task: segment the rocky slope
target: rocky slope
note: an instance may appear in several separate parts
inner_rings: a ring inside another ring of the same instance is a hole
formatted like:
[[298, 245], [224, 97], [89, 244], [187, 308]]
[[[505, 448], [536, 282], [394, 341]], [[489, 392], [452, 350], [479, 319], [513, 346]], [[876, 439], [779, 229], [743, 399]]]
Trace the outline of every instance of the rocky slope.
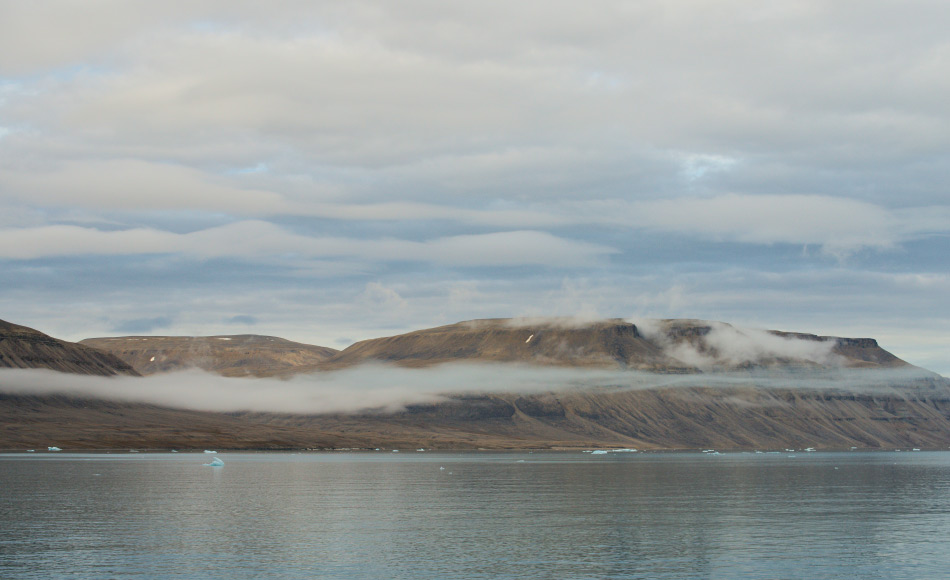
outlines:
[[85, 345], [67, 342], [49, 336], [34, 329], [0, 320], [0, 368], [43, 368], [63, 372], [108, 376], [117, 375], [134, 375], [138, 374], [131, 366], [116, 356]]
[[294, 342], [276, 337], [253, 335], [230, 335], [205, 337], [145, 336], [94, 338], [82, 340], [80, 344], [96, 348], [113, 354], [128, 363], [143, 375], [193, 368], [197, 368], [227, 376], [268, 376], [292, 372], [298, 368], [318, 366], [337, 353], [336, 349]]

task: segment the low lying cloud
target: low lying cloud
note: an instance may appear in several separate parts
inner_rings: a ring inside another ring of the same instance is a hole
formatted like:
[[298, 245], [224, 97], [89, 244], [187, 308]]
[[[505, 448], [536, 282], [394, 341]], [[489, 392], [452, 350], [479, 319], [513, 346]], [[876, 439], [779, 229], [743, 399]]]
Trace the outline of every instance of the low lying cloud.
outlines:
[[811, 362], [819, 365], [837, 367], [844, 363], [844, 358], [833, 352], [836, 345], [835, 340], [813, 340], [791, 336], [778, 335], [765, 330], [753, 329], [742, 329], [720, 322], [704, 322], [700, 324], [709, 326], [709, 332], [691, 341], [673, 339], [668, 332], [668, 325], [661, 320], [635, 319], [634, 323], [642, 335], [661, 347], [667, 355], [700, 369], [711, 370], [724, 365], [733, 367], [749, 363], [753, 364], [772, 359], [791, 359]]
[[365, 411], [397, 412], [412, 404], [438, 403], [454, 395], [501, 393], [531, 394], [589, 389], [632, 390], [680, 387], [737, 387], [831, 389], [859, 392], [896, 392], [898, 386], [914, 386], [915, 382], [935, 379], [939, 376], [917, 368], [869, 371], [840, 369], [810, 372], [711, 373], [707, 374], [671, 375], [604, 369], [573, 369], [500, 364], [448, 364], [422, 369], [411, 369], [379, 365], [365, 365], [346, 370], [297, 376], [284, 380], [273, 378], [227, 378], [195, 370], [144, 377], [97, 377], [67, 374], [35, 369], [0, 369], [0, 392], [17, 395], [62, 395], [149, 404], [204, 411], [227, 412], [251, 411], [300, 414], [347, 413]]

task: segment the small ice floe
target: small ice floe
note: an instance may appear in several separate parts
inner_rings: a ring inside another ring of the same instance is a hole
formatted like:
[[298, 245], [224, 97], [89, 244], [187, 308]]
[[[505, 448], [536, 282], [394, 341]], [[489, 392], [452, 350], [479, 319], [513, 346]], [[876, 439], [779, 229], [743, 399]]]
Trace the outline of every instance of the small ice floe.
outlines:
[[814, 452], [816, 448], [810, 447], [804, 449], [805, 452]]
[[211, 461], [210, 463], [204, 464], [202, 465], [207, 466], [216, 467], [220, 467], [224, 466], [224, 462], [219, 458], [218, 457], [214, 457]]
[[215, 454], [218, 452], [214, 450], [207, 450], [207, 449], [203, 451], [203, 453], [210, 454]]
[[392, 453], [399, 453], [399, 450], [398, 449], [394, 449], [393, 448]]
[[705, 449], [707, 450], [703, 450], [702, 453], [714, 453], [717, 451], [713, 449]]
[[609, 452], [606, 450], [594, 450], [590, 452], [595, 455], [607, 454]]
[[53, 452], [57, 452], [62, 450], [62, 449], [56, 446], [49, 446], [48, 449], [48, 451]]
[[27, 452], [30, 453], [34, 453], [35, 451], [35, 449], [28, 449]]
[[788, 452], [792, 452], [796, 451], [794, 449], [790, 449], [786, 448], [785, 450], [784, 448], [784, 451]]
[[171, 453], [177, 453], [179, 452], [175, 449], [170, 450]]
[[525, 342], [526, 344], [530, 342], [533, 339], [534, 335], [535, 334], [531, 334], [526, 340]]
[[611, 451], [614, 453], [635, 453], [639, 451], [635, 448], [624, 448], [622, 449], [617, 449]]
[[912, 451], [917, 452], [921, 451], [921, 449], [919, 448], [913, 448]]
[[415, 451], [420, 452], [425, 452], [425, 449], [423, 448], [419, 448]]

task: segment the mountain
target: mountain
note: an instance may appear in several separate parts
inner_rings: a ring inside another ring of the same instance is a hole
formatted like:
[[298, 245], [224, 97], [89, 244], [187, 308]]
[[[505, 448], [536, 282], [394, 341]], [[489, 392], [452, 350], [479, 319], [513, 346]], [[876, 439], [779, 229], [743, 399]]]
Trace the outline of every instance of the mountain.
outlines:
[[664, 373], [689, 373], [713, 370], [802, 367], [891, 368], [909, 366], [906, 362], [881, 348], [874, 339], [832, 337], [788, 332], [740, 329], [726, 323], [691, 320], [645, 320], [636, 324], [617, 319], [582, 323], [556, 319], [485, 319], [464, 322], [356, 343], [325, 361], [322, 368], [340, 368], [370, 361], [382, 361], [410, 367], [422, 367], [451, 362], [497, 362], [579, 367], [608, 367]]
[[[446, 381], [445, 397], [387, 412], [365, 398], [366, 409], [355, 413], [293, 414], [254, 411], [215, 413], [65, 395], [32, 395], [0, 389], [0, 448], [11, 449], [52, 445], [68, 448], [240, 448], [269, 449], [330, 448], [559, 448], [634, 447], [646, 449], [912, 448], [946, 448], [950, 443], [950, 380], [913, 366], [881, 348], [875, 340], [737, 328], [723, 323], [689, 320], [602, 321], [582, 323], [554, 319], [534, 320], [491, 319], [466, 322], [360, 342], [321, 360], [311, 360], [306, 345], [259, 337], [240, 345], [239, 337], [94, 339], [85, 344], [111, 344], [110, 351], [153, 364], [166, 355], [176, 365], [197, 365], [234, 376], [274, 374], [284, 378], [294, 374], [329, 371], [322, 379], [373, 361], [373, 374], [381, 383], [408, 376], [410, 380]], [[537, 368], [543, 381], [567, 372], [573, 377], [604, 377], [571, 387], [551, 379], [551, 387], [519, 392], [513, 373]], [[458, 386], [473, 366], [492, 369], [498, 387], [465, 392]], [[67, 344], [32, 330], [5, 323], [6, 335], [29, 335], [35, 344]], [[51, 355], [45, 368], [91, 373], [97, 368], [65, 365]], [[260, 354], [268, 350], [285, 353], [278, 363]], [[266, 397], [274, 396], [268, 389], [279, 383], [259, 383]], [[360, 389], [343, 395], [358, 399], [367, 395]], [[11, 375], [0, 372], [0, 387]], [[244, 390], [258, 383], [241, 383]]]
[[0, 368], [17, 368], [48, 369], [63, 372], [106, 376], [121, 375], [139, 375], [132, 367], [121, 359], [113, 355], [85, 345], [67, 342], [49, 336], [34, 329], [0, 320]]
[[298, 368], [317, 366], [337, 353], [335, 349], [294, 342], [276, 337], [253, 335], [228, 335], [203, 337], [171, 336], [141, 336], [94, 338], [82, 340], [80, 344], [108, 352], [127, 362], [143, 375], [194, 368], [198, 368], [226, 376], [269, 376], [291, 372]]

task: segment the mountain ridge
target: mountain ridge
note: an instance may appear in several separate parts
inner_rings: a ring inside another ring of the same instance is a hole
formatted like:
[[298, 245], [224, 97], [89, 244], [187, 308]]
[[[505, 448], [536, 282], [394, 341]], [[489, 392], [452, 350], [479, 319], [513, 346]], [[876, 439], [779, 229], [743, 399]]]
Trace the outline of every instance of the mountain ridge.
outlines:
[[[320, 361], [272, 373], [278, 377], [320, 371], [343, 371], [371, 362], [383, 362], [410, 372], [427, 373], [445, 363], [511, 363], [541, 369], [618, 369], [608, 376], [636, 376], [652, 382], [637, 386], [610, 383], [597, 387], [519, 393], [505, 390], [505, 364], [500, 364], [499, 387], [491, 392], [455, 392], [427, 403], [412, 403], [397, 411], [369, 410], [349, 413], [205, 412], [141, 403], [123, 403], [83, 396], [39, 395], [0, 391], [0, 448], [17, 449], [59, 444], [65, 449], [159, 448], [288, 449], [315, 448], [561, 448], [636, 447], [644, 449], [691, 449], [713, 447], [728, 449], [946, 447], [950, 442], [950, 381], [909, 364], [881, 348], [875, 339], [831, 337], [788, 332], [739, 329], [726, 324], [670, 320], [629, 322], [616, 320], [569, 325], [559, 321], [491, 319], [465, 322], [359, 342]], [[799, 387], [832, 371], [856, 378], [857, 382]], [[57, 370], [90, 374], [94, 369], [66, 367]], [[53, 339], [29, 328], [25, 334]], [[385, 364], [378, 368], [384, 379], [388, 368]]]
[[0, 320], [0, 368], [43, 368], [58, 371], [105, 376], [124, 375], [138, 376], [138, 374], [130, 364], [109, 353], [77, 343], [73, 343], [54, 338], [35, 329]]
[[282, 338], [262, 335], [242, 334], [192, 337], [186, 336], [140, 336], [104, 337], [83, 339], [78, 343], [112, 353], [127, 362], [143, 375], [197, 368], [226, 376], [270, 376], [308, 365], [317, 365], [340, 351], [332, 348], [290, 341]]

